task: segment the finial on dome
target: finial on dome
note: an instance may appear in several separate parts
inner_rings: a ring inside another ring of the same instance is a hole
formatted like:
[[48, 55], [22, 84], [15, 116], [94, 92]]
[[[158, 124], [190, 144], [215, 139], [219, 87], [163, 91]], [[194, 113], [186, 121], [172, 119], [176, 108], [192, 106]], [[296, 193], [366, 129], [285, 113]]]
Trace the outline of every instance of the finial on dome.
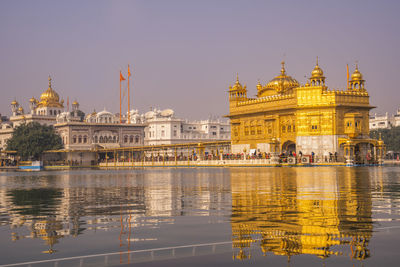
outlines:
[[257, 90], [261, 90], [262, 88], [262, 86], [260, 82], [260, 79], [258, 79], [257, 87], [256, 85]]
[[52, 80], [50, 74], [48, 78], [49, 84], [49, 88], [51, 88], [51, 82]]
[[316, 66], [318, 66], [318, 55], [316, 58]]
[[357, 71], [358, 69], [358, 61], [355, 61], [356, 69]]
[[236, 82], [239, 82], [239, 76], [237, 72]]
[[282, 67], [281, 70], [281, 74], [284, 75], [285, 73], [285, 68], [284, 67], [285, 63], [283, 60], [281, 63]]

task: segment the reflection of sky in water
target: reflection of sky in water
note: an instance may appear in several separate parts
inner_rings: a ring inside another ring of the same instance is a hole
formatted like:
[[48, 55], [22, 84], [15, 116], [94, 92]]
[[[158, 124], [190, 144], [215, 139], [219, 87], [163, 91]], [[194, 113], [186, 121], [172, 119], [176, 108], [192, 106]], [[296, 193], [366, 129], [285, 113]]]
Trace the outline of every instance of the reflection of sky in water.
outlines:
[[370, 244], [374, 239], [379, 239], [381, 229], [399, 226], [400, 169], [394, 167], [378, 168], [253, 168], [197, 169], [170, 169], [115, 171], [78, 171], [27, 173], [0, 173], [0, 234], [1, 242], [0, 263], [8, 263], [91, 254], [227, 241], [232, 242], [234, 260], [242, 260], [250, 258], [263, 259], [262, 255], [271, 255], [291, 259], [293, 255], [314, 255], [320, 258], [345, 258], [349, 261], [357, 259], [370, 261], [378, 257]]

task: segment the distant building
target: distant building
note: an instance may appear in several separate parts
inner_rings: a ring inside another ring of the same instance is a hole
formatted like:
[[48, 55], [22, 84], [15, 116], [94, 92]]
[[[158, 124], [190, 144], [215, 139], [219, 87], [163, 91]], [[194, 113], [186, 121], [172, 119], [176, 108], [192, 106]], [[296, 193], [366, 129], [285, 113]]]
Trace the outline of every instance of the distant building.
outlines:
[[98, 112], [95, 111], [86, 115], [79, 109], [79, 104], [76, 100], [72, 104], [72, 111], [65, 111], [64, 102], [53, 88], [50, 76], [48, 89], [43, 92], [38, 100], [33, 97], [29, 100], [30, 113], [25, 112], [22, 106], [15, 100], [11, 102], [12, 117], [0, 116], [0, 150], [5, 150], [7, 141], [11, 137], [15, 127], [23, 123], [36, 122], [47, 125], [53, 125], [56, 131], [61, 137], [65, 150], [86, 151], [104, 148], [135, 147], [135, 146], [182, 143], [207, 141], [230, 140], [230, 123], [216, 120], [189, 121], [174, 117], [174, 110], [168, 109], [162, 111], [156, 109], [140, 115], [137, 110], [131, 110], [129, 116], [123, 116], [121, 122], [118, 114], [114, 114], [106, 110]]
[[230, 126], [229, 122], [225, 122], [218, 120], [212, 119], [196, 121], [190, 121], [178, 118], [175, 118], [173, 109], [168, 109], [162, 110], [154, 109], [142, 115], [138, 115], [136, 111], [131, 111], [131, 116], [132, 123], [143, 122], [146, 124], [145, 133], [145, 145], [173, 144], [223, 140], [230, 140]]
[[371, 130], [378, 129], [387, 129], [392, 127], [396, 127], [400, 126], [400, 108], [398, 108], [396, 114], [389, 116], [387, 111], [384, 116], [379, 116], [375, 113], [374, 115], [370, 115], [369, 120], [369, 126]]
[[374, 115], [369, 117], [369, 127], [371, 130], [376, 129], [386, 129], [391, 127], [390, 117], [389, 116], [387, 111], [384, 116], [379, 116], [375, 113]]

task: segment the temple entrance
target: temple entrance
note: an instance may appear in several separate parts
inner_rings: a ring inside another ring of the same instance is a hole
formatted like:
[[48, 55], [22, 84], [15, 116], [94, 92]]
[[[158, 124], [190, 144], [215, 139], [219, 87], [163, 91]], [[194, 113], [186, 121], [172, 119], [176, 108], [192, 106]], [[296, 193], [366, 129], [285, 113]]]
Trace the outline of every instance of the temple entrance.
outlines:
[[354, 150], [354, 160], [356, 164], [368, 164], [373, 162], [374, 160], [374, 147], [372, 144], [368, 143], [359, 143], [355, 145]]
[[289, 140], [285, 142], [282, 146], [282, 152], [289, 154], [295, 152], [296, 152], [296, 146], [295, 142]]

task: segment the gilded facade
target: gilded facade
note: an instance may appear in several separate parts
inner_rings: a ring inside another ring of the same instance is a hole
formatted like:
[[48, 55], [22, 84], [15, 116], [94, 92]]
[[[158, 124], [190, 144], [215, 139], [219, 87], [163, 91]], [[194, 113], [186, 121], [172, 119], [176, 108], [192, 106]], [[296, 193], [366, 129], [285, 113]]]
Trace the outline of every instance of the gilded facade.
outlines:
[[331, 90], [327, 87], [325, 74], [317, 62], [306, 84], [302, 85], [286, 73], [284, 62], [282, 62], [281, 73], [265, 85], [257, 84], [257, 98], [247, 98], [247, 87], [242, 85], [238, 78], [233, 86], [229, 86], [229, 95], [230, 111], [228, 116], [231, 120], [232, 153], [244, 153], [254, 150], [261, 152], [300, 152], [304, 155], [313, 153], [321, 158], [328, 156], [330, 153], [362, 161], [375, 156], [379, 153], [383, 143], [369, 138], [369, 110], [375, 108], [369, 104], [369, 95], [365, 87], [365, 81], [357, 65], [351, 77], [346, 90]]

